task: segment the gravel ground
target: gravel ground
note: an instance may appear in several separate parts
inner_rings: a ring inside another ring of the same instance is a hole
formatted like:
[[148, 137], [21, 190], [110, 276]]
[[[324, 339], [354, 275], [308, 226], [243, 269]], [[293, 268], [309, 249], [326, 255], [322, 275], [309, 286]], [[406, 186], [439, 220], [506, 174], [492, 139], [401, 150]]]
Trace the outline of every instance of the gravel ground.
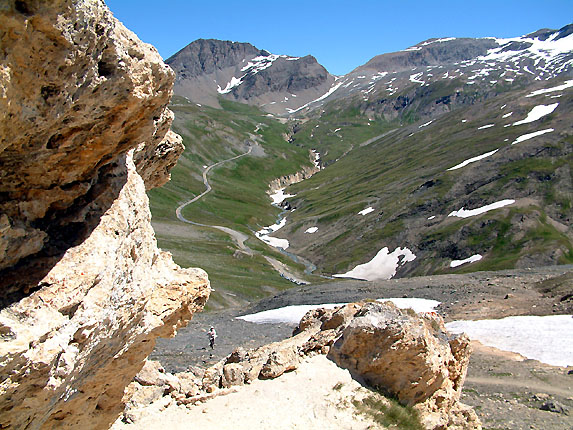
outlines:
[[[232, 352], [237, 347], [253, 348], [291, 336], [293, 327], [285, 324], [255, 324], [236, 319], [237, 316], [290, 305], [352, 302], [367, 299], [398, 297], [414, 297], [438, 300], [443, 303], [437, 309], [445, 320], [498, 318], [515, 315], [538, 315], [573, 314], [573, 265], [493, 272], [480, 272], [464, 275], [445, 275], [372, 282], [348, 280], [331, 282], [292, 289], [262, 300], [244, 308], [197, 314], [186, 328], [181, 329], [174, 339], [159, 339], [151, 358], [160, 361], [169, 372], [182, 371], [192, 366], [208, 366]], [[548, 429], [573, 429], [573, 368], [552, 367], [533, 360], [525, 360], [518, 355], [484, 347], [476, 343], [464, 389], [463, 401], [474, 406], [486, 429]], [[207, 331], [211, 325], [216, 327], [218, 336], [214, 351], [209, 350]], [[541, 410], [542, 405], [552, 403], [556, 406], [552, 411]], [[566, 410], [558, 412], [561, 407]]]

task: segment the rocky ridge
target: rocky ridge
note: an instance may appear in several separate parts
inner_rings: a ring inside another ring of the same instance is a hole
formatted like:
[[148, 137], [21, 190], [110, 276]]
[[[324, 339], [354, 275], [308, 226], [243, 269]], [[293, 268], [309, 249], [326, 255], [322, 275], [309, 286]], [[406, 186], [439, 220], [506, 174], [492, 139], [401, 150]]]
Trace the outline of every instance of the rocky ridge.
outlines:
[[122, 409], [121, 399], [125, 387], [142, 367], [158, 336], [170, 336], [204, 306], [210, 290], [206, 273], [199, 269], [182, 269], [173, 262], [170, 254], [157, 249], [145, 190], [166, 182], [169, 170], [183, 149], [180, 138], [169, 130], [173, 115], [166, 107], [170, 99], [174, 76], [153, 47], [144, 43], [115, 19], [102, 1], [57, 0], [50, 3], [11, 1], [0, 10], [0, 40], [4, 54], [0, 67], [0, 196], [0, 253], [2, 310], [0, 316], [2, 378], [0, 385], [0, 427], [5, 428], [103, 428], [113, 422]]
[[176, 404], [193, 406], [217, 395], [230, 393], [230, 388], [252, 383], [255, 379], [271, 379], [298, 368], [305, 356], [325, 354], [339, 366], [349, 369], [354, 378], [369, 386], [398, 398], [402, 404], [414, 406], [425, 429], [476, 429], [481, 427], [474, 411], [459, 402], [470, 354], [469, 340], [465, 335], [455, 336], [448, 334], [440, 317], [428, 314], [422, 315], [398, 309], [391, 303], [367, 303], [361, 302], [342, 306], [332, 310], [320, 309], [311, 311], [304, 316], [291, 338], [252, 350], [238, 349], [216, 364], [203, 371], [182, 372], [175, 375], [168, 374], [155, 362], [147, 362], [145, 371], [130, 385], [128, 406], [124, 414], [124, 421], [135, 422], [145, 411], [145, 407], [165, 394], [172, 397]]
[[[393, 94], [402, 94], [407, 87], [426, 87], [436, 84], [447, 86], [454, 83], [459, 93], [463, 85], [470, 85], [486, 97], [495, 95], [504, 87], [518, 86], [551, 79], [560, 76], [570, 76], [573, 72], [572, 23], [558, 30], [544, 29], [530, 34], [512, 38], [499, 38], [491, 37], [478, 39], [445, 37], [426, 40], [404, 50], [377, 56], [335, 81], [326, 96], [290, 113], [301, 116], [333, 100], [355, 97], [361, 101], [368, 116], [383, 114], [386, 119], [393, 119], [402, 102], [408, 104], [412, 97], [411, 93], [396, 101]], [[454, 106], [460, 106], [472, 103], [471, 99], [460, 97], [454, 91], [437, 104], [450, 110]], [[391, 105], [381, 104], [381, 99], [386, 99]], [[425, 112], [429, 116], [437, 112]], [[424, 94], [415, 94], [419, 97]]]

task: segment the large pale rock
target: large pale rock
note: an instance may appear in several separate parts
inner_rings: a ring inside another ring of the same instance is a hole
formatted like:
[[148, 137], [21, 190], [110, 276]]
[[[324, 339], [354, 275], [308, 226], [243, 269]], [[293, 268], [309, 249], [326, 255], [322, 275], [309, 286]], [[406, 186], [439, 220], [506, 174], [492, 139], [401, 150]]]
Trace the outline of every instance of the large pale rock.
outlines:
[[121, 402], [124, 390], [141, 368], [157, 336], [170, 336], [204, 306], [210, 290], [206, 273], [199, 269], [182, 269], [173, 262], [170, 254], [157, 249], [145, 189], [165, 181], [176, 154], [183, 149], [175, 136], [166, 135], [173, 115], [166, 110], [174, 75], [151, 46], [145, 44], [116, 20], [101, 0], [7, 0], [0, 4], [0, 213], [0, 305], [5, 306], [0, 312], [0, 429], [106, 428], [124, 408]]
[[[468, 337], [464, 335], [452, 335], [447, 332], [440, 317], [431, 315], [424, 317], [396, 308], [392, 303], [366, 303], [345, 328], [341, 335], [331, 348], [329, 355], [337, 364], [348, 369], [356, 376], [369, 384], [397, 397], [401, 403], [415, 407], [420, 411], [425, 428], [434, 430], [450, 428], [450, 422], [463, 422], [465, 428], [479, 428], [479, 421], [471, 409], [462, 407], [459, 402], [471, 351]], [[471, 420], [465, 419], [472, 412]], [[459, 413], [465, 418], [460, 419]]]
[[[119, 154], [140, 146], [136, 159], [140, 172], [147, 170], [143, 177], [159, 184], [166, 175], [165, 167], [172, 165], [182, 145], [174, 135], [168, 135], [166, 145], [160, 144], [169, 129], [173, 114], [165, 109], [170, 98], [174, 75], [153, 47], [142, 42], [115, 19], [101, 0], [6, 0], [0, 8], [0, 163], [0, 215], [0, 269], [8, 268], [28, 256], [42, 252], [45, 257], [60, 253], [71, 244], [75, 245], [90, 227], [88, 218], [95, 211], [82, 209], [106, 188], [105, 168], [115, 162]], [[160, 162], [165, 166], [158, 166], [156, 160], [169, 152], [175, 155]], [[23, 282], [18, 289], [31, 288]], [[64, 215], [70, 219], [56, 223]], [[151, 169], [144, 169], [143, 164], [150, 165]]]

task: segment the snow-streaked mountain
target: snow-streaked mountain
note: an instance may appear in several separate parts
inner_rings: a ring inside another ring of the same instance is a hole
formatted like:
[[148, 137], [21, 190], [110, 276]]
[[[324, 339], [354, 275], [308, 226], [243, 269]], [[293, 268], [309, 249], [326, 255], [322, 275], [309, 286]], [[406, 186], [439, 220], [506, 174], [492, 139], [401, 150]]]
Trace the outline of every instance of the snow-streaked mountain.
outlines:
[[198, 39], [165, 61], [176, 71], [175, 94], [186, 97], [192, 102], [218, 107], [218, 97], [259, 106], [270, 113], [284, 114], [291, 110], [295, 110], [326, 93], [335, 79], [311, 56], [300, 57], [272, 54], [267, 51], [258, 49], [247, 43]]
[[558, 30], [543, 29], [528, 35], [512, 38], [497, 38], [493, 37], [478, 39], [449, 37], [430, 39], [402, 51], [379, 55], [346, 75], [339, 77], [332, 85], [327, 96], [317, 99], [298, 111], [300, 113], [311, 110], [332, 100], [356, 95], [361, 97], [366, 101], [394, 95], [415, 84], [421, 87], [428, 87], [433, 82], [458, 80], [461, 84], [492, 88], [502, 85], [508, 86], [519, 85], [533, 81], [545, 81], [556, 77], [573, 74], [573, 23]]

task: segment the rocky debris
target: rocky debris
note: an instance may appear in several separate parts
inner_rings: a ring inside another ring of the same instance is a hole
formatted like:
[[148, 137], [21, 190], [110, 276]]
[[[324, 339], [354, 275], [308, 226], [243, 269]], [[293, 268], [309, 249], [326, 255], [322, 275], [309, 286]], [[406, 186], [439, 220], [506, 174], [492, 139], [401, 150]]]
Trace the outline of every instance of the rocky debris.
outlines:
[[[207, 300], [210, 290], [206, 273], [199, 269], [182, 269], [173, 262], [170, 254], [157, 249], [145, 190], [168, 179], [168, 170], [182, 147], [179, 138], [168, 132], [173, 115], [167, 110], [174, 76], [153, 47], [144, 43], [115, 19], [102, 1], [57, 0], [46, 2], [10, 1], [0, 10], [0, 33], [3, 55], [0, 64], [0, 206], [0, 285], [1, 297], [0, 325], [2, 374], [0, 388], [0, 427], [36, 429], [69, 428], [105, 428], [123, 411], [122, 393], [142, 367], [158, 336], [171, 337]], [[155, 398], [160, 391], [147, 384], [143, 398]], [[181, 388], [181, 381], [171, 380], [173, 390]]]
[[424, 428], [433, 430], [444, 429], [480, 429], [481, 425], [473, 409], [459, 402], [470, 354], [469, 339], [464, 335], [451, 335], [446, 330], [442, 319], [435, 315], [419, 315], [412, 311], [400, 310], [390, 303], [373, 303], [354, 303], [330, 310], [316, 309], [309, 312], [302, 318], [292, 337], [283, 341], [270, 344], [254, 350], [237, 349], [227, 357], [205, 371], [202, 379], [180, 372], [177, 377], [192, 378], [199, 392], [186, 394], [174, 391], [169, 393], [178, 404], [192, 405], [207, 400], [210, 396], [227, 392], [232, 387], [250, 383], [256, 379], [276, 378], [286, 372], [297, 369], [305, 356], [325, 354], [339, 366], [350, 370], [354, 377], [381, 391], [396, 397], [404, 404], [413, 406], [419, 412]]

